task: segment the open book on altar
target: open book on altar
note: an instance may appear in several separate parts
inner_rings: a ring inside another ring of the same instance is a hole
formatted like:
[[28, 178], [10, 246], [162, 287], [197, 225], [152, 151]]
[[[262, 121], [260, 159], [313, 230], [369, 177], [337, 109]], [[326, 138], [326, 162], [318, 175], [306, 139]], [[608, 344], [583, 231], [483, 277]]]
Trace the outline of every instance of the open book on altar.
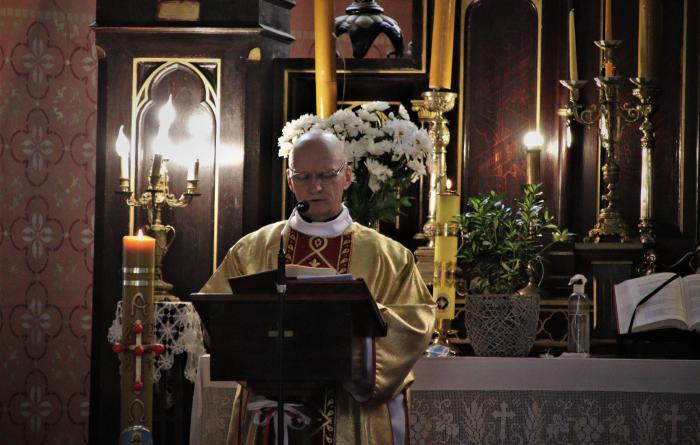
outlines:
[[[614, 287], [614, 299], [619, 334], [627, 334], [636, 307], [632, 333], [668, 328], [673, 328], [683, 330], [700, 330], [700, 273], [672, 279], [675, 274], [671, 273], [658, 273], [624, 281]], [[640, 304], [643, 299], [661, 287], [654, 295], [645, 302]]]

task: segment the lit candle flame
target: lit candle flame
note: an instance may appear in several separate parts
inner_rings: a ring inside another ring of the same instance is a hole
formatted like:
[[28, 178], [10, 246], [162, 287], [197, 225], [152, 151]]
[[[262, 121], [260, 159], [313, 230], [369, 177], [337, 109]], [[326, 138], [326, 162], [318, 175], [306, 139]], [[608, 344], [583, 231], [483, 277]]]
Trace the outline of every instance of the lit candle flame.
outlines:
[[137, 235], [137, 236], [139, 240], [143, 240], [144, 237], [142, 229], [139, 229]]
[[448, 178], [447, 178], [445, 183], [446, 189], [448, 191], [452, 189], [452, 180]]
[[128, 163], [130, 150], [130, 142], [124, 132], [124, 125], [120, 125], [119, 132], [116, 142], [116, 150], [120, 158], [120, 178], [127, 178], [129, 177], [128, 173], [129, 169]]
[[119, 132], [116, 142], [116, 150], [120, 157], [128, 157], [130, 150], [130, 142], [128, 138], [124, 132], [124, 125], [120, 125]]
[[170, 94], [168, 100], [165, 105], [162, 106], [159, 112], [159, 126], [167, 132], [170, 128], [175, 119], [175, 109], [172, 102], [172, 94]]
[[530, 131], [523, 137], [523, 142], [528, 151], [534, 150], [535, 149], [539, 149], [544, 143], [543, 136], [539, 132], [535, 131]]

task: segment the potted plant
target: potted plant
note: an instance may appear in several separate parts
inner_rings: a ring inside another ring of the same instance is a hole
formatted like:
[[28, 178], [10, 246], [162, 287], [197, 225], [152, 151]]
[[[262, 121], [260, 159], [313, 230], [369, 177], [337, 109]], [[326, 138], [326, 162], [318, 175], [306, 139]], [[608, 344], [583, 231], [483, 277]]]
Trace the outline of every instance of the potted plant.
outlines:
[[513, 210], [504, 203], [502, 196], [494, 192], [468, 199], [466, 212], [456, 217], [462, 233], [462, 242], [458, 252], [458, 261], [463, 272], [467, 290], [465, 298], [465, 311], [467, 332], [477, 355], [527, 355], [534, 341], [539, 311], [539, 295], [528, 292], [520, 292], [534, 277], [534, 272], [542, 267], [543, 255], [552, 244], [568, 239], [570, 233], [565, 229], [559, 229], [545, 207], [539, 184], [533, 185], [523, 185], [523, 197], [515, 201], [517, 209]]

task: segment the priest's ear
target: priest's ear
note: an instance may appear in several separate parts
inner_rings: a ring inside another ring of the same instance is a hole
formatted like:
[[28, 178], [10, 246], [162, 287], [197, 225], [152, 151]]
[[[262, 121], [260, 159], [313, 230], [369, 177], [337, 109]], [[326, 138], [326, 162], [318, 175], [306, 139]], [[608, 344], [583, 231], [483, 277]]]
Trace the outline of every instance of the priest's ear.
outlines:
[[353, 174], [352, 167], [348, 164], [342, 174], [343, 186], [343, 190], [347, 190], [350, 186], [352, 182]]

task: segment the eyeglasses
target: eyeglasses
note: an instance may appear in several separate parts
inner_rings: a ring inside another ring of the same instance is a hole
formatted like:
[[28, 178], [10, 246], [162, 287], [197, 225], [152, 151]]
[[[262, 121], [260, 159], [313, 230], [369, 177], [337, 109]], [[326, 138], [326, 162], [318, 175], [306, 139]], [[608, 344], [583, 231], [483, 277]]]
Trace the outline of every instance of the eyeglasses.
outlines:
[[320, 173], [316, 174], [301, 172], [297, 172], [290, 168], [288, 169], [291, 173], [291, 179], [297, 183], [302, 184], [306, 184], [312, 182], [314, 177], [318, 178], [319, 182], [325, 185], [333, 183], [340, 174], [347, 166], [347, 164], [342, 164], [338, 169]]

